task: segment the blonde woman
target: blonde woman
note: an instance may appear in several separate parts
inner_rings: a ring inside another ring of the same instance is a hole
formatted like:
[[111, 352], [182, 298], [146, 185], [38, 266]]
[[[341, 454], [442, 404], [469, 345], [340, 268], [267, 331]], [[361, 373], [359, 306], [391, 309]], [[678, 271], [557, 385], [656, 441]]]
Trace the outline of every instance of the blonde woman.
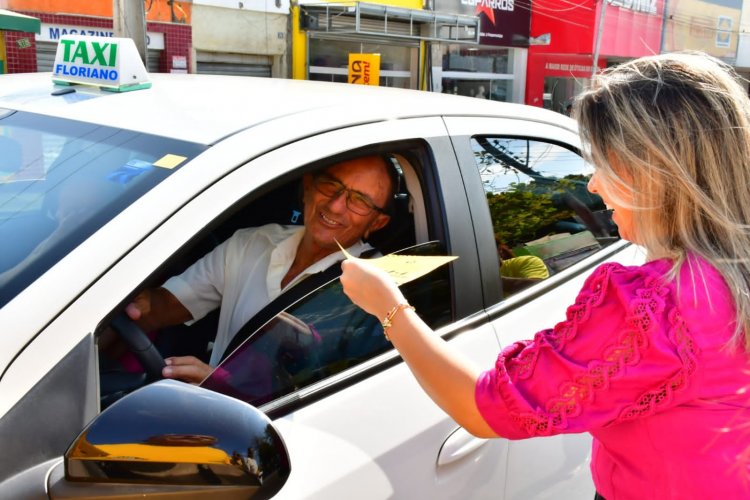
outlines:
[[596, 168], [588, 189], [603, 196], [623, 237], [646, 248], [648, 263], [636, 268], [607, 263], [594, 270], [568, 312], [568, 319], [526, 341], [510, 345], [501, 352], [495, 367], [476, 367], [458, 357], [449, 346], [429, 330], [387, 275], [359, 261], [345, 261], [342, 282], [349, 297], [366, 311], [391, 321], [387, 334], [427, 393], [456, 421], [476, 436], [518, 439], [564, 433], [590, 432], [594, 437], [592, 471], [598, 499], [675, 498], [750, 498], [747, 452], [750, 448], [750, 355], [750, 101], [730, 67], [707, 55], [683, 53], [646, 57], [606, 70], [577, 100], [573, 109], [590, 160]]

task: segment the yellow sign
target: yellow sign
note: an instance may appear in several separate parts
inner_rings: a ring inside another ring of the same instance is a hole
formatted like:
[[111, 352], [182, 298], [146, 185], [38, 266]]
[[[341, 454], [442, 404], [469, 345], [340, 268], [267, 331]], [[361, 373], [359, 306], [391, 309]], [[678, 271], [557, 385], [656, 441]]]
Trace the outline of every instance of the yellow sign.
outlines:
[[[365, 259], [367, 263], [384, 271], [390, 275], [397, 285], [401, 285], [425, 275], [437, 268], [458, 258], [457, 256], [424, 256], [390, 254], [379, 258]], [[339, 244], [339, 246], [347, 259], [357, 259], [350, 254]]]
[[379, 86], [380, 54], [361, 54], [349, 53], [348, 76], [348, 83]]

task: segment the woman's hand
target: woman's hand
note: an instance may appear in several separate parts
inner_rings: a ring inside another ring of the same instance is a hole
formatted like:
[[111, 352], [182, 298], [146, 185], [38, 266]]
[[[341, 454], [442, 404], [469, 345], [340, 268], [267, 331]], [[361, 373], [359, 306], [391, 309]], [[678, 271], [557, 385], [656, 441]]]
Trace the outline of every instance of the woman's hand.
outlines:
[[[426, 393], [457, 422], [474, 435], [482, 437], [492, 437], [497, 436], [484, 420], [476, 406], [474, 395], [475, 386], [481, 370], [458, 352], [453, 352], [449, 345], [415, 314], [404, 311], [399, 314], [388, 331], [390, 339]], [[382, 320], [396, 304], [406, 302], [391, 276], [364, 260], [348, 258], [342, 265], [341, 283], [347, 296], [362, 309]]]
[[379, 318], [383, 318], [396, 304], [406, 302], [403, 295], [391, 277], [384, 271], [373, 266], [363, 259], [348, 259], [342, 262], [342, 268], [343, 272], [340, 279], [345, 293], [355, 304], [367, 312]]

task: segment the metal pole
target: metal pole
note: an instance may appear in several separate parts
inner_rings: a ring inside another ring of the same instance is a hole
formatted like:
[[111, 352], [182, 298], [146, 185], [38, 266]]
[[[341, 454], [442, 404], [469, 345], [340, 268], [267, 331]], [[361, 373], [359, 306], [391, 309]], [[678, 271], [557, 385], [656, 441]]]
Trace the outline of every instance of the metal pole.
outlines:
[[663, 11], [663, 17], [662, 30], [660, 42], [660, 46], [657, 53], [663, 53], [665, 50], [665, 44], [666, 36], [667, 24], [670, 18], [669, 14], [668, 5], [668, 0], [664, 0]]
[[144, 0], [113, 0], [113, 29], [115, 36], [133, 39], [143, 62], [145, 67], [148, 67], [147, 62], [147, 41]]
[[607, 3], [608, 5], [608, 0], [600, 0], [601, 4], [600, 13], [598, 22], [597, 29], [594, 52], [593, 56], [592, 71], [592, 79], [594, 78], [598, 70], [598, 62], [601, 39], [602, 32], [606, 9]]

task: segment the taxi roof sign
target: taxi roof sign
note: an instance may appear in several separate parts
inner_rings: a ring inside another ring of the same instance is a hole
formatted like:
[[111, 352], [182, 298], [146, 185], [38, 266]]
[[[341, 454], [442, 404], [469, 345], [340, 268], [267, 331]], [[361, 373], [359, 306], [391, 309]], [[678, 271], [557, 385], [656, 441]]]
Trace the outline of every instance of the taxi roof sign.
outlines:
[[95, 85], [107, 90], [119, 92], [148, 88], [152, 85], [148, 80], [148, 75], [133, 40], [128, 38], [102, 37], [74, 35], [64, 35], [60, 39], [57, 49], [52, 78], [54, 83], [66, 85], [75, 84]]

